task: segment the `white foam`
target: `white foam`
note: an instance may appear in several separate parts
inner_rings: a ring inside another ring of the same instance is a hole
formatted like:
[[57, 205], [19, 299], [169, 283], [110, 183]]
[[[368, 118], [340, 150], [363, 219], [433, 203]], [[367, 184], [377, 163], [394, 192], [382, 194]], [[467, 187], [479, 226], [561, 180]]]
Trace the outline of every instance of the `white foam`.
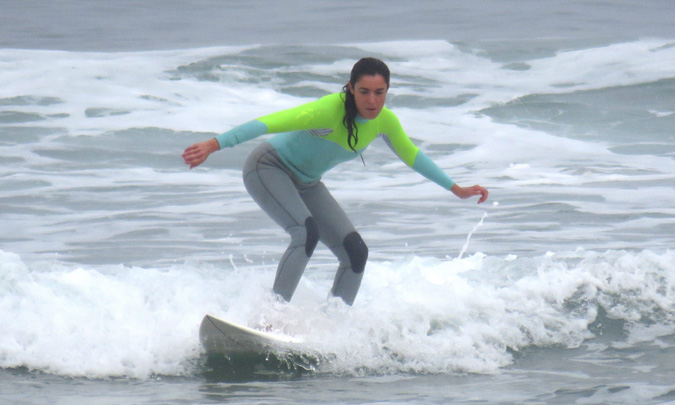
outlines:
[[[322, 370], [349, 374], [364, 369], [379, 373], [402, 372], [429, 373], [459, 371], [491, 373], [512, 362], [507, 348], [517, 350], [531, 345], [575, 347], [592, 335], [587, 328], [597, 315], [596, 305], [603, 305], [611, 317], [633, 323], [635, 340], [675, 333], [675, 316], [667, 292], [675, 288], [673, 252], [601, 253], [577, 251], [521, 259], [514, 256], [500, 259], [478, 254], [461, 259], [445, 260], [418, 258], [393, 262], [370, 262], [356, 306], [349, 308], [336, 299], [325, 301], [333, 271], [308, 274], [303, 280], [291, 304], [282, 305], [269, 298], [274, 269], [251, 267], [245, 269], [215, 268], [195, 263], [165, 269], [113, 267], [91, 268], [53, 263], [30, 268], [15, 254], [0, 251], [0, 271], [3, 276], [0, 312], [3, 333], [0, 337], [0, 367], [24, 366], [57, 374], [98, 378], [113, 376], [147, 378], [156, 374], [179, 375], [194, 373], [200, 352], [197, 333], [200, 320], [207, 311], [254, 327], [263, 322], [280, 325], [284, 333], [301, 337], [312, 347], [334, 359]], [[658, 319], [660, 327], [656, 329], [641, 323], [643, 319]]]
[[[78, 133], [90, 133], [94, 128], [141, 127], [155, 124], [178, 130], [209, 131], [219, 132], [237, 123], [305, 100], [274, 92], [264, 84], [242, 82], [236, 75], [241, 66], [229, 66], [222, 74], [222, 82], [192, 80], [184, 77], [176, 81], [170, 72], [182, 66], [217, 56], [236, 54], [245, 48], [230, 47], [156, 52], [114, 53], [86, 53], [51, 51], [0, 50], [1, 80], [4, 84], [0, 92], [2, 98], [27, 95], [59, 98], [65, 103], [31, 108], [37, 111], [70, 115], [53, 121]], [[670, 77], [670, 67], [675, 61], [675, 48], [666, 46], [668, 41], [645, 40], [577, 51], [561, 52], [554, 56], [528, 62], [532, 68], [523, 72], [503, 69], [501, 64], [475, 54], [464, 52], [444, 41], [425, 41], [364, 44], [357, 45], [367, 51], [383, 52], [402, 61], [394, 60], [389, 63], [394, 76], [392, 94], [413, 94], [437, 97], [476, 93], [476, 98], [457, 108], [446, 108], [444, 114], [451, 123], [462, 114], [529, 94], [556, 93], [642, 83]], [[342, 60], [330, 65], [293, 66], [293, 69], [345, 77], [353, 61]], [[118, 116], [86, 118], [83, 113], [89, 108], [104, 108], [128, 113], [122, 119]], [[396, 83], [396, 78], [406, 76], [437, 82], [435, 86], [425, 86], [421, 91], [405, 82]], [[342, 84], [338, 81], [332, 91], [338, 91]], [[125, 125], [115, 125], [124, 120]]]
[[[555, 184], [566, 185], [581, 178], [562, 173], [558, 167], [568, 166], [582, 156], [604, 166], [616, 165], [652, 168], [657, 171], [675, 166], [673, 159], [619, 155], [609, 152], [606, 145], [556, 136], [496, 123], [488, 118], [474, 115], [475, 111], [528, 94], [570, 92], [570, 87], [560, 87], [560, 82], [575, 82], [575, 91], [648, 82], [669, 77], [671, 71], [667, 67], [675, 63], [675, 48], [666, 46], [666, 41], [646, 40], [578, 51], [561, 52], [551, 57], [530, 61], [532, 68], [526, 71], [511, 71], [484, 57], [464, 52], [443, 41], [400, 42], [358, 45], [365, 50], [384, 52], [405, 59], [390, 62], [393, 75], [408, 76], [438, 84], [425, 86], [393, 83], [391, 94], [410, 94], [431, 97], [466, 94], [477, 94], [471, 101], [455, 107], [429, 108], [424, 110], [400, 108], [396, 111], [411, 136], [427, 143], [465, 145], [469, 148], [435, 160], [454, 176], [462, 175], [463, 167], [471, 165], [481, 170], [477, 181], [514, 175], [510, 165], [529, 164], [533, 169], [517, 180], [516, 185]], [[255, 117], [307, 101], [275, 91], [265, 84], [245, 82], [226, 76], [244, 70], [243, 66], [227, 66], [219, 82], [198, 80], [185, 75], [174, 81], [174, 69], [217, 56], [236, 54], [241, 48], [209, 48], [181, 51], [122, 53], [92, 53], [0, 50], [1, 71], [0, 81], [9, 85], [0, 88], [0, 97], [7, 98], [29, 95], [33, 97], [51, 97], [63, 101], [57, 104], [12, 106], [12, 110], [37, 113], [52, 117], [40, 122], [41, 126], [66, 128], [71, 135], [98, 135], [110, 131], [153, 126], [184, 131], [221, 132]], [[302, 66], [293, 68], [337, 76], [344, 75], [347, 60], [329, 65]], [[37, 163], [35, 155], [13, 147], [2, 152]], [[119, 113], [89, 117], [84, 112], [100, 108]], [[597, 181], [599, 176], [583, 178], [584, 181]], [[334, 91], [338, 91], [342, 83], [336, 83]], [[588, 66], [580, 72], [578, 66]]]

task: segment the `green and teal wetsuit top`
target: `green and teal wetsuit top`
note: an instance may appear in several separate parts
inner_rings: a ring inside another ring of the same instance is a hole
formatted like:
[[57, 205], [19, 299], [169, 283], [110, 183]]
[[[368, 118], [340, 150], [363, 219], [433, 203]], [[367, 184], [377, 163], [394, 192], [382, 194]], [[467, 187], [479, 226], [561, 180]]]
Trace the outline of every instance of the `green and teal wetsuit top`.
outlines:
[[423, 152], [412, 142], [403, 129], [396, 115], [385, 107], [375, 119], [367, 120], [357, 115], [358, 141], [354, 147], [356, 153], [348, 146], [348, 133], [343, 123], [343, 118], [345, 114], [344, 93], [335, 93], [323, 97], [315, 101], [264, 116], [236, 127], [216, 137], [220, 148], [231, 147], [265, 134], [278, 134], [268, 140], [285, 164], [301, 181], [309, 183], [320, 179], [323, 174], [337, 165], [360, 156], [374, 139], [381, 136], [404, 163], [422, 175], [449, 190], [456, 183], [445, 173]]

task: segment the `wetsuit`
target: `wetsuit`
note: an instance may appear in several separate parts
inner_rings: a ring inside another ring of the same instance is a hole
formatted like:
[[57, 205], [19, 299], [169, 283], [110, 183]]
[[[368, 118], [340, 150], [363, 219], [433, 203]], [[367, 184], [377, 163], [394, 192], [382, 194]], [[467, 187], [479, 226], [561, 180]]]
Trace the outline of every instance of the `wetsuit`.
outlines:
[[368, 121], [357, 115], [358, 141], [353, 152], [347, 144], [348, 134], [342, 120], [345, 114], [344, 94], [336, 93], [297, 107], [264, 116], [237, 127], [216, 137], [221, 148], [230, 147], [268, 133], [278, 134], [257, 147], [246, 160], [243, 173], [244, 182], [248, 191], [261, 208], [291, 236], [291, 241], [279, 264], [274, 282], [273, 291], [289, 301], [319, 240], [323, 243], [338, 257], [339, 265], [331, 292], [351, 306], [359, 289], [368, 254], [368, 248], [344, 212], [320, 180], [324, 173], [338, 164], [358, 157], [375, 138], [382, 137], [403, 162], [434, 182], [449, 190], [455, 183], [430, 158], [416, 147], [405, 133], [397, 117], [385, 107], [376, 118]]

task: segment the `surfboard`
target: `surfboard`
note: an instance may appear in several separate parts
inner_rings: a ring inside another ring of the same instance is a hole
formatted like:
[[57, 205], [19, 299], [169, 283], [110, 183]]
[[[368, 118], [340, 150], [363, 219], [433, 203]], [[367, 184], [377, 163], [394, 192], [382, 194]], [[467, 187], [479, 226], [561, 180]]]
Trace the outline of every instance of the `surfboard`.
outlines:
[[245, 354], [261, 354], [267, 352], [300, 352], [303, 339], [276, 333], [262, 331], [238, 324], [207, 314], [203, 319], [200, 328], [200, 340], [207, 354], [222, 354], [227, 356]]

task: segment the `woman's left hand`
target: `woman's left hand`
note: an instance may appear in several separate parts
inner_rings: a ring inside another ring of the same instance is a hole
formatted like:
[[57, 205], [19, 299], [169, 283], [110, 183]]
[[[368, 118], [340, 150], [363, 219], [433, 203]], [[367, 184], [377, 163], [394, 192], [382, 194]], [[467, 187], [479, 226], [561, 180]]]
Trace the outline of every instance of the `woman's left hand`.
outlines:
[[456, 184], [450, 189], [456, 196], [462, 199], [466, 199], [475, 196], [479, 195], [481, 196], [478, 201], [478, 205], [486, 201], [488, 197], [488, 190], [481, 186], [476, 185], [469, 187], [462, 187]]

